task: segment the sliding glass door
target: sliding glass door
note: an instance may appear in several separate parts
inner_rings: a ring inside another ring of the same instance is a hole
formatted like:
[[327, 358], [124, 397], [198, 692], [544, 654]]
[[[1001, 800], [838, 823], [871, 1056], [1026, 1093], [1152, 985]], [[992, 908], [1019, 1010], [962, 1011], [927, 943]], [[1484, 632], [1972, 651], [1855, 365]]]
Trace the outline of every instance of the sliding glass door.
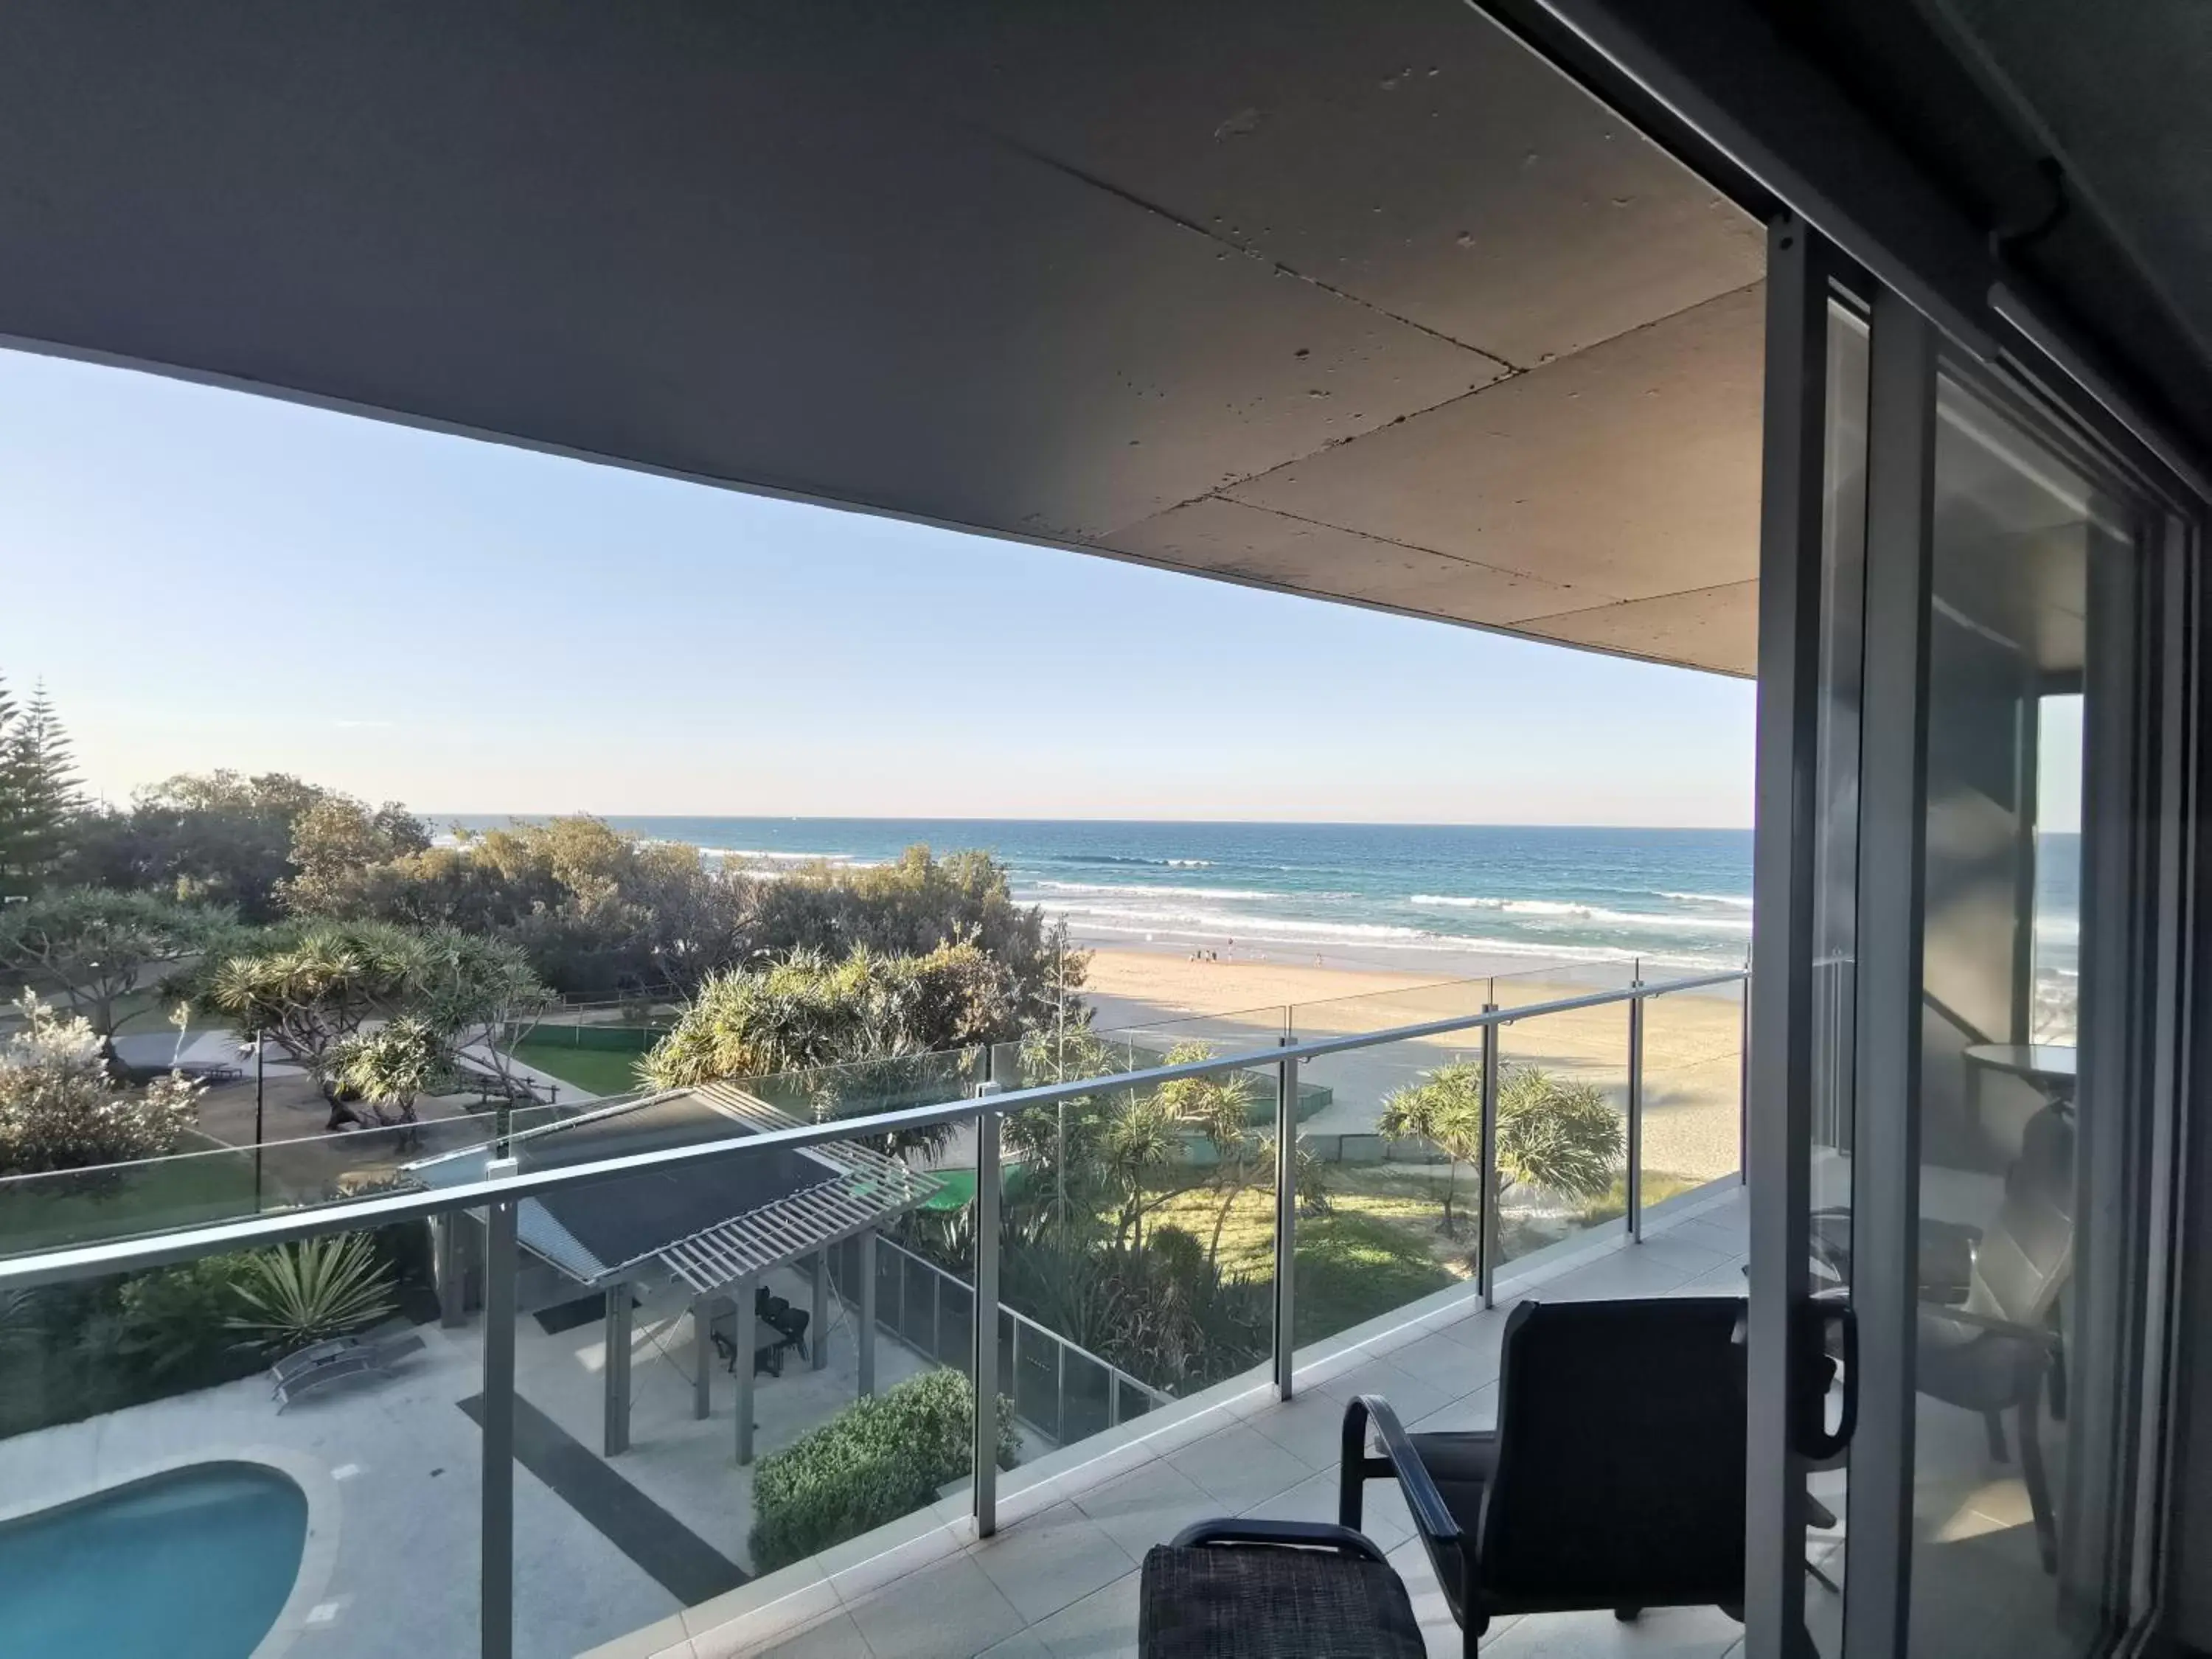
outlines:
[[1926, 320], [1786, 223], [1776, 232], [1770, 322], [1751, 1152], [1753, 1227], [1748, 1357], [1753, 1438], [1749, 1654], [2073, 1656], [2105, 1651], [2144, 1611], [2172, 1190], [2190, 793], [2190, 550], [2149, 476], [2031, 397], [2020, 381], [1950, 349]]

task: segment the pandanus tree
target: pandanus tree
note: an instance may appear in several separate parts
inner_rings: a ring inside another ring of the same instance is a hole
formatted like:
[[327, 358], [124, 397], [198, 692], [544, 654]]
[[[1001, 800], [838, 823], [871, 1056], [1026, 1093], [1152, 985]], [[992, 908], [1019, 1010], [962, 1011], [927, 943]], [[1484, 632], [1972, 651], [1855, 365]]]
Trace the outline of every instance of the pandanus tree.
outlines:
[[52, 889], [18, 903], [0, 907], [0, 971], [38, 980], [104, 1040], [111, 1038], [121, 1021], [119, 1006], [135, 992], [151, 988], [189, 961], [234, 939], [234, 920], [228, 910], [179, 902], [156, 893], [81, 888]]
[[[406, 1079], [419, 1078], [426, 1089], [455, 1066], [460, 1048], [482, 1036], [487, 1063], [498, 1066], [502, 1014], [517, 1002], [544, 997], [514, 946], [445, 927], [414, 928], [374, 922], [317, 922], [275, 929], [251, 946], [211, 964], [204, 975], [201, 1000], [246, 1030], [277, 1041], [313, 1075], [331, 1108], [331, 1129], [365, 1120], [355, 1103], [368, 1098], [375, 1121], [385, 1121], [384, 1103], [404, 1100], [403, 1121], [413, 1113]], [[385, 1093], [370, 1094], [359, 1086], [366, 1079]]]
[[1377, 1133], [1390, 1141], [1428, 1140], [1448, 1159], [1440, 1229], [1448, 1237], [1457, 1237], [1458, 1224], [1455, 1212], [1458, 1170], [1462, 1163], [1479, 1161], [1480, 1155], [1480, 1106], [1482, 1067], [1478, 1061], [1456, 1060], [1431, 1070], [1419, 1082], [1398, 1090], [1385, 1099], [1377, 1124]]
[[[1209, 1264], [1217, 1263], [1225, 1224], [1237, 1200], [1253, 1178], [1256, 1147], [1250, 1121], [1258, 1091], [1249, 1074], [1240, 1071], [1175, 1080], [1162, 1085], [1159, 1093], [1167, 1108], [1180, 1120], [1198, 1127], [1214, 1153], [1213, 1178], [1218, 1200], [1206, 1257]], [[1169, 1066], [1195, 1063], [1213, 1058], [1212, 1048], [1201, 1042], [1185, 1042], [1172, 1046], [1164, 1059]]]
[[[1520, 1186], [1580, 1200], [1601, 1198], [1609, 1190], [1622, 1157], [1624, 1123], [1599, 1088], [1587, 1081], [1561, 1078], [1534, 1066], [1503, 1066], [1498, 1076], [1495, 1154], [1499, 1189]], [[1441, 1227], [1448, 1236], [1456, 1236], [1454, 1203], [1458, 1165], [1480, 1162], [1482, 1066], [1476, 1061], [1457, 1060], [1441, 1066], [1386, 1099], [1377, 1131], [1389, 1139], [1427, 1139], [1449, 1159]]]
[[[720, 1079], [750, 1079], [822, 1121], [940, 1099], [975, 1046], [1006, 1040], [1018, 1031], [1007, 971], [971, 940], [942, 945], [922, 957], [890, 956], [860, 946], [836, 961], [817, 950], [802, 950], [766, 968], [713, 975], [640, 1066], [642, 1080], [657, 1090], [687, 1087]], [[940, 1148], [949, 1130], [935, 1128], [884, 1137], [885, 1149], [894, 1152]]]

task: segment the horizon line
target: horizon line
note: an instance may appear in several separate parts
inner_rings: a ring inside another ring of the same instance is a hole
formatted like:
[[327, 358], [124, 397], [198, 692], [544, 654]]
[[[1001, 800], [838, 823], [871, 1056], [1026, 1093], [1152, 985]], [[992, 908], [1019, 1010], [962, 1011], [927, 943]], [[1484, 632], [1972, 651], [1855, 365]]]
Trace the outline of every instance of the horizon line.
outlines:
[[1622, 830], [1679, 831], [1686, 833], [1752, 833], [1756, 826], [1742, 824], [1613, 823], [1486, 820], [1340, 819], [1286, 817], [1156, 817], [1079, 814], [1067, 816], [736, 812], [610, 811], [576, 808], [560, 811], [420, 811], [416, 816], [435, 821], [459, 818], [502, 818], [523, 822], [580, 816], [599, 819], [726, 819], [753, 822], [981, 824], [992, 823], [1052, 824], [1188, 825], [1231, 827], [1390, 828], [1414, 829], [1477, 828], [1598, 830]]

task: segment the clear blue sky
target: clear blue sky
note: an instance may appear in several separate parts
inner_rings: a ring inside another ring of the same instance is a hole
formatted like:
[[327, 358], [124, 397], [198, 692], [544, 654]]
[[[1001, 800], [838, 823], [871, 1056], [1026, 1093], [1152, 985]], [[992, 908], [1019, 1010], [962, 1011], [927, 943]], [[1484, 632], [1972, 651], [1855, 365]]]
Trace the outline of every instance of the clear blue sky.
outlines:
[[277, 769], [431, 812], [592, 811], [611, 813], [1091, 817], [1720, 825], [1750, 823], [1751, 685], [1057, 552], [771, 501], [111, 369], [0, 351], [0, 671], [19, 691], [43, 678], [74, 737], [88, 783], [111, 799], [184, 769]]

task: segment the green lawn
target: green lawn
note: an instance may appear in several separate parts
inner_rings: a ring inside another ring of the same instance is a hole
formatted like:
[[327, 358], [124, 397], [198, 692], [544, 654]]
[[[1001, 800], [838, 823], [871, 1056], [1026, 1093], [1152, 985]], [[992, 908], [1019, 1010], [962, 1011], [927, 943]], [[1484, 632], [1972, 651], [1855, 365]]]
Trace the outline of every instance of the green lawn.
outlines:
[[641, 1087], [635, 1070], [641, 1054], [579, 1048], [556, 1041], [541, 1041], [532, 1037], [515, 1046], [512, 1052], [520, 1061], [595, 1095], [610, 1097], [633, 1093]]
[[[1433, 1293], [1467, 1276], [1449, 1259], [1468, 1247], [1445, 1238], [1435, 1228], [1439, 1209], [1425, 1178], [1400, 1179], [1386, 1166], [1345, 1166], [1332, 1170], [1330, 1213], [1298, 1218], [1297, 1233], [1297, 1341], [1308, 1344]], [[1274, 1201], [1271, 1187], [1261, 1185], [1237, 1195], [1222, 1225], [1219, 1261], [1226, 1271], [1260, 1278], [1273, 1273]], [[1200, 1186], [1170, 1198], [1147, 1218], [1146, 1227], [1173, 1224], [1210, 1245], [1223, 1200], [1215, 1189]]]
[[[1474, 1275], [1475, 1181], [1464, 1169], [1455, 1188], [1455, 1234], [1447, 1236], [1439, 1226], [1443, 1180], [1440, 1165], [1337, 1164], [1328, 1170], [1329, 1214], [1301, 1217], [1297, 1223], [1297, 1341], [1305, 1345], [1408, 1304]], [[1147, 1215], [1146, 1230], [1173, 1224], [1209, 1245], [1217, 1220], [1221, 1220], [1219, 1262], [1229, 1273], [1263, 1278], [1273, 1273], [1274, 1203], [1271, 1183], [1246, 1189], [1231, 1202], [1224, 1219], [1220, 1193], [1209, 1186], [1195, 1186], [1171, 1196]], [[1589, 1205], [1577, 1221], [1583, 1229], [1620, 1220], [1626, 1209], [1625, 1187], [1618, 1179], [1613, 1194]], [[1644, 1172], [1644, 1202], [1650, 1206], [1699, 1183], [1665, 1172]], [[1505, 1248], [1509, 1259], [1548, 1240], [1520, 1238], [1509, 1210]]]
[[0, 1253], [21, 1253], [250, 1215], [253, 1211], [253, 1167], [250, 1152], [239, 1156], [196, 1157], [153, 1163], [99, 1182], [70, 1173], [16, 1179], [0, 1187]]
[[1459, 1276], [1437, 1262], [1427, 1243], [1401, 1224], [1340, 1202], [1334, 1214], [1298, 1220], [1296, 1247], [1295, 1340], [1301, 1346], [1326, 1338], [1360, 1322], [1406, 1306], [1457, 1282]]

